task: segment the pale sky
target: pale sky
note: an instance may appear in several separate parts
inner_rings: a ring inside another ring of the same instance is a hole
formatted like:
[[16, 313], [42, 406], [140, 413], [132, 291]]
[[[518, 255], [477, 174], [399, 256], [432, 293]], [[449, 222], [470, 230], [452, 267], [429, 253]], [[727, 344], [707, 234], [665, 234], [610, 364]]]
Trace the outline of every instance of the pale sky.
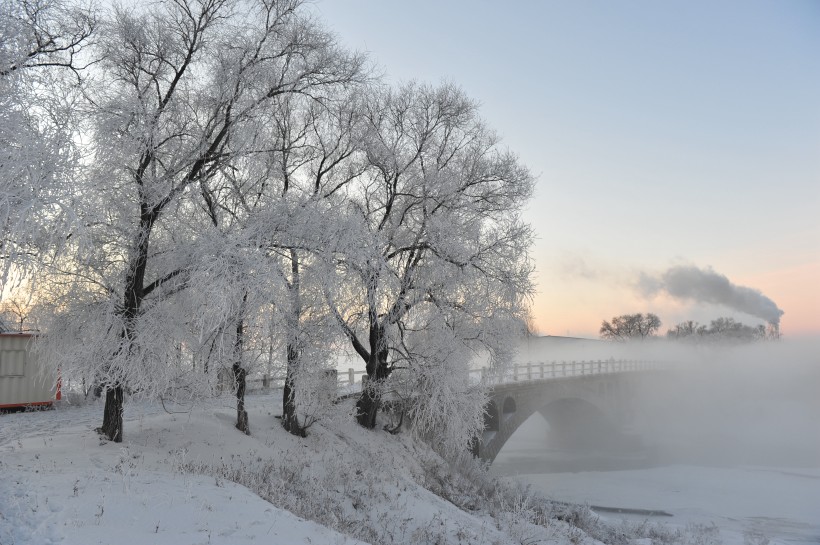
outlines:
[[820, 3], [811, 1], [629, 2], [476, 1], [316, 0], [314, 9], [346, 46], [368, 52], [393, 81], [455, 82], [482, 105], [481, 114], [539, 179], [527, 217], [539, 237], [533, 250], [538, 288], [532, 305], [537, 327], [545, 334], [596, 337], [601, 321], [623, 313], [654, 312], [664, 321], [662, 331], [687, 318], [703, 322], [729, 315], [752, 325], [763, 321], [725, 308], [672, 300], [662, 295], [648, 300], [632, 288], [640, 272], [657, 273], [673, 265], [692, 265], [725, 275], [732, 283], [760, 290], [785, 311], [780, 327], [785, 336], [820, 332]]

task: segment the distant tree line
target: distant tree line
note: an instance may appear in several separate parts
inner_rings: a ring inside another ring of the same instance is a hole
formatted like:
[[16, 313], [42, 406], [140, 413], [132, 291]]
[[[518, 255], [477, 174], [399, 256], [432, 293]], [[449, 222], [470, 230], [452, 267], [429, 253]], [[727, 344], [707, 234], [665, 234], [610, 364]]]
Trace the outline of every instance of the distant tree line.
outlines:
[[[711, 321], [708, 326], [691, 320], [682, 322], [667, 331], [665, 338], [690, 342], [752, 342], [779, 338], [779, 332], [777, 328], [771, 325], [767, 326], [761, 324], [756, 326], [747, 325], [728, 317], [721, 317]], [[651, 313], [637, 313], [617, 316], [610, 321], [603, 320], [599, 333], [601, 338], [621, 342], [651, 338], [656, 338], [662, 324], [658, 316]]]
[[752, 326], [737, 321], [730, 317], [721, 317], [711, 321], [708, 326], [691, 320], [679, 323], [672, 329], [668, 330], [666, 336], [670, 339], [694, 342], [707, 342], [711, 341], [726, 342], [752, 342], [779, 338], [779, 333], [775, 327], [761, 324]]

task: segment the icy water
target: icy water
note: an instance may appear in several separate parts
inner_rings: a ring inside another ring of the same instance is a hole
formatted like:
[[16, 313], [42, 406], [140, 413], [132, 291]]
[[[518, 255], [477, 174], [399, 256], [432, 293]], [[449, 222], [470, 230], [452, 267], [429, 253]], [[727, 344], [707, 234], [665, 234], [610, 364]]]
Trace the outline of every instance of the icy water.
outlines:
[[[523, 424], [507, 444], [490, 469], [497, 475], [517, 479], [556, 500], [590, 505], [603, 517], [613, 519], [651, 520], [684, 527], [694, 524], [718, 527], [722, 542], [755, 545], [770, 543], [795, 544], [820, 544], [820, 463], [789, 466], [730, 464], [707, 464], [695, 461], [685, 453], [675, 456], [667, 452], [661, 455], [653, 448], [635, 448], [629, 452], [585, 449], [574, 451], [551, 449], [547, 422], [538, 413]], [[672, 516], [636, 514], [639, 510], [665, 512]], [[634, 514], [618, 513], [617, 509], [635, 510]]]

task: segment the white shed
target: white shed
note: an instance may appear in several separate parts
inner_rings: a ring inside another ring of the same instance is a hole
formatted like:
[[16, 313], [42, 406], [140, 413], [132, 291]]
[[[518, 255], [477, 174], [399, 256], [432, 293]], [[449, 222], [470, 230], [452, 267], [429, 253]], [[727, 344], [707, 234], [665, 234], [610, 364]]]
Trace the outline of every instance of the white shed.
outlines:
[[60, 382], [52, 374], [44, 372], [31, 348], [35, 337], [30, 334], [1, 333], [0, 338], [0, 409], [34, 406], [50, 406], [56, 400], [61, 398]]

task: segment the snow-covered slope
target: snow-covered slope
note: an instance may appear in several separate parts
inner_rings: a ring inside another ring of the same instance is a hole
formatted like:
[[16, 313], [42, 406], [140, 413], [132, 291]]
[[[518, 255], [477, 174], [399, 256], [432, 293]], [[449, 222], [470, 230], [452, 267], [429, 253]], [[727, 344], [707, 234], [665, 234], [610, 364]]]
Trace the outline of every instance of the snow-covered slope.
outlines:
[[[47, 412], [0, 415], [0, 544], [131, 544], [338, 543], [455, 543], [472, 544], [539, 543], [596, 543], [589, 533], [626, 543], [640, 533], [605, 530], [583, 509], [561, 514], [556, 507], [486, 477], [466, 458], [458, 468], [447, 464], [409, 434], [394, 435], [359, 428], [345, 413], [351, 406], [340, 405], [339, 419], [312, 427], [305, 440], [285, 433], [275, 416], [280, 400], [277, 396], [250, 396], [251, 437], [235, 431], [230, 397], [203, 403], [194, 408], [173, 407], [173, 415], [154, 405], [130, 403], [126, 415], [125, 441], [120, 445], [103, 441], [93, 429], [101, 413], [101, 406], [65, 407]], [[587, 533], [577, 526], [585, 521]]]
[[[187, 473], [180, 468], [187, 460], [209, 460], [248, 454], [264, 446], [232, 429], [227, 410], [214, 408], [176, 415], [156, 414], [156, 407], [139, 407], [149, 414], [127, 422], [127, 441], [120, 445], [103, 442], [87, 421], [99, 415], [100, 406], [0, 416], [3, 433], [0, 490], [0, 544], [104, 544], [117, 542], [122, 544], [293, 543], [361, 543], [274, 506], [242, 486], [212, 477]], [[72, 426], [72, 419], [82, 423]]]

